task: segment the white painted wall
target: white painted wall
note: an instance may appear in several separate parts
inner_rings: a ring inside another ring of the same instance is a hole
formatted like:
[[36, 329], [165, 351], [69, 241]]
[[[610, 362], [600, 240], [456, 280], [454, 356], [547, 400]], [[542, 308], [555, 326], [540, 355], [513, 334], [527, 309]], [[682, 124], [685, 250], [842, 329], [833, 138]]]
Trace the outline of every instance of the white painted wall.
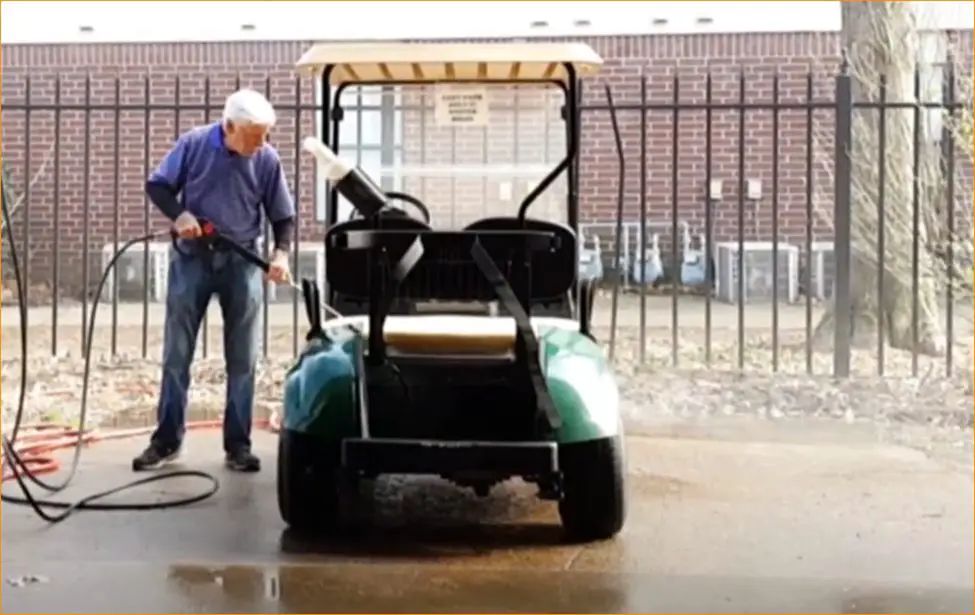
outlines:
[[[0, 42], [9, 43], [126, 42], [187, 42], [262, 40], [367, 40], [437, 38], [523, 37], [573, 35], [604, 35], [709, 32], [782, 32], [837, 31], [840, 25], [839, 3], [834, 1], [729, 2], [711, 1], [659, 2], [584, 1], [560, 2], [529, 1], [513, 2], [502, 8], [499, 1], [439, 2], [428, 1], [332, 2], [259, 1], [234, 3], [209, 1], [187, 2], [53, 2], [21, 1], [0, 4]], [[975, 16], [972, 1], [925, 2], [926, 24], [933, 28], [972, 29]]]

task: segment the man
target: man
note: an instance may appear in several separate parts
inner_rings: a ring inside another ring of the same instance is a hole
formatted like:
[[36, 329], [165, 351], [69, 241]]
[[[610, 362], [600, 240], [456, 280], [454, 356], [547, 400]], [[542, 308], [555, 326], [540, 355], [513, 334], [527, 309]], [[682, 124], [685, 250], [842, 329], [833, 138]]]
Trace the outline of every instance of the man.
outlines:
[[217, 295], [224, 321], [224, 350], [227, 383], [222, 442], [228, 467], [236, 471], [257, 472], [261, 461], [252, 453], [250, 437], [262, 314], [262, 271], [228, 249], [209, 250], [192, 240], [201, 235], [200, 218], [210, 221], [219, 233], [254, 250], [262, 233], [264, 215], [272, 223], [274, 247], [268, 278], [275, 283], [290, 282], [289, 253], [295, 222], [295, 209], [277, 151], [266, 142], [277, 117], [271, 105], [258, 91], [242, 90], [228, 96], [220, 122], [186, 131], [147, 181], [146, 191], [153, 204], [172, 221], [182, 249], [172, 253], [168, 278], [161, 391], [157, 411], [158, 424], [145, 451], [133, 460], [133, 471], [155, 469], [178, 457], [185, 431], [185, 417], [191, 365], [202, 320], [212, 296]]

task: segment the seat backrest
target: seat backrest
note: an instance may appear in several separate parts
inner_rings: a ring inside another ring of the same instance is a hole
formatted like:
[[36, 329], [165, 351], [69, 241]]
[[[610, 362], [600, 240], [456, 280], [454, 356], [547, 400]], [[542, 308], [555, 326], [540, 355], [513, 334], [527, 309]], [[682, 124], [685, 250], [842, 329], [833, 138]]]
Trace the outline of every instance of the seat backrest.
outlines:
[[533, 301], [546, 301], [560, 299], [573, 288], [578, 269], [577, 240], [575, 232], [568, 226], [560, 223], [530, 218], [520, 220], [516, 217], [491, 217], [475, 221], [464, 229], [472, 231], [515, 231], [522, 230], [552, 232], [558, 238], [557, 249], [549, 251], [534, 251], [529, 254], [532, 275], [531, 280], [531, 296]]
[[[418, 236], [423, 244], [423, 255], [396, 291], [399, 299], [422, 301], [495, 301], [497, 296], [469, 253], [475, 241], [479, 241], [506, 277], [526, 270], [518, 264], [524, 263], [526, 253], [530, 267], [530, 297], [532, 301], [545, 301], [565, 295], [575, 279], [575, 235], [566, 227], [546, 222], [528, 220], [524, 226], [514, 218], [481, 220], [462, 231], [433, 231], [427, 225], [412, 218], [389, 218], [383, 220], [381, 229], [377, 229], [373, 220], [357, 219], [335, 225], [326, 233], [326, 274], [331, 290], [361, 302], [369, 297], [370, 281], [376, 274], [388, 279], [397, 262]], [[399, 232], [375, 237], [384, 248], [384, 258], [373, 264], [373, 250], [349, 247], [352, 238], [374, 230]], [[537, 232], [527, 237], [524, 231]]]
[[[375, 220], [368, 218], [355, 218], [334, 225], [327, 230], [325, 237], [325, 265], [326, 279], [332, 292], [336, 292], [359, 301], [364, 300], [369, 297], [369, 288], [371, 256], [369, 250], [350, 250], [338, 248], [337, 238], [351, 232], [372, 230], [376, 228]], [[390, 216], [382, 219], [382, 228], [390, 230], [417, 231], [430, 231], [429, 225], [415, 218], [404, 216]]]

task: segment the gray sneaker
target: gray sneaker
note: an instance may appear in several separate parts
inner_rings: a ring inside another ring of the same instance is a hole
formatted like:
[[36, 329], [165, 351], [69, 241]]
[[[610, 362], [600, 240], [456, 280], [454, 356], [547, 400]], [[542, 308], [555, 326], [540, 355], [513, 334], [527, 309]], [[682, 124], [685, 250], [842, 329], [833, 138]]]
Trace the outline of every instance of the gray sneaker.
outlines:
[[241, 448], [226, 454], [225, 463], [228, 468], [235, 471], [251, 473], [260, 471], [261, 467], [261, 463], [259, 458], [253, 454], [246, 448]]
[[155, 444], [150, 444], [141, 454], [132, 460], [132, 469], [136, 472], [156, 470], [178, 459], [181, 453], [181, 447], [161, 447]]

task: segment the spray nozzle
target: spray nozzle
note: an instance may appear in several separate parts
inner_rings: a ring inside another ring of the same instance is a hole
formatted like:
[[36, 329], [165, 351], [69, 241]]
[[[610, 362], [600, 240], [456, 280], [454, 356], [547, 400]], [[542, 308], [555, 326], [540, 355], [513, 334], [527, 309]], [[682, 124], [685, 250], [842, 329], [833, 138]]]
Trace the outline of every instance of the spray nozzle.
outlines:
[[351, 172], [352, 167], [344, 162], [329, 148], [319, 139], [311, 136], [304, 139], [303, 144], [303, 149], [307, 152], [313, 155], [321, 167], [324, 175], [329, 182], [338, 182]]

